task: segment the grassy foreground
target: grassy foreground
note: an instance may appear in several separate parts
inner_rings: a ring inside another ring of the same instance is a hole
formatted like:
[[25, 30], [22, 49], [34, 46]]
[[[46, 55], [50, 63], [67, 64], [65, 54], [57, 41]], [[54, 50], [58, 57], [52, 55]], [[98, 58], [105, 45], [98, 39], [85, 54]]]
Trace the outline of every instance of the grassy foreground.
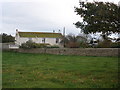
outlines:
[[114, 88], [118, 87], [118, 57], [101, 57], [83, 56], [79, 56], [59, 55], [39, 54], [15, 53], [16, 52], [14, 52], [3, 52], [2, 66], [3, 70], [2, 72], [3, 78], [2, 76], [3, 81], [2, 82], [3, 88]]

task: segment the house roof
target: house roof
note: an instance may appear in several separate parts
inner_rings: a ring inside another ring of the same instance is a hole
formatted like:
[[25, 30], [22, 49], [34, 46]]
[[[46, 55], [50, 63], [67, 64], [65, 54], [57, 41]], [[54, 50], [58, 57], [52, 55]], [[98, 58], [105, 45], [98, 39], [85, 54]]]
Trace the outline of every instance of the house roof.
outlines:
[[45, 37], [52, 38], [61, 38], [62, 36], [62, 34], [60, 33], [55, 33], [41, 32], [18, 32], [21, 38], [22, 37], [40, 37], [47, 38]]

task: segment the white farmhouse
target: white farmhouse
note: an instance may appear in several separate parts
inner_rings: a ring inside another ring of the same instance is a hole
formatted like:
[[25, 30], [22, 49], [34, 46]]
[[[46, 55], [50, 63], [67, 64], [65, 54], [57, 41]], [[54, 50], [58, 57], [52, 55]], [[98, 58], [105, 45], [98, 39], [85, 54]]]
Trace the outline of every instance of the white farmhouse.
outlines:
[[55, 33], [41, 32], [21, 32], [16, 29], [15, 44], [18, 45], [22, 45], [20, 44], [25, 43], [29, 40], [31, 40], [36, 43], [43, 43], [52, 45], [56, 45], [60, 46], [60, 42], [62, 38], [62, 34], [60, 33]]

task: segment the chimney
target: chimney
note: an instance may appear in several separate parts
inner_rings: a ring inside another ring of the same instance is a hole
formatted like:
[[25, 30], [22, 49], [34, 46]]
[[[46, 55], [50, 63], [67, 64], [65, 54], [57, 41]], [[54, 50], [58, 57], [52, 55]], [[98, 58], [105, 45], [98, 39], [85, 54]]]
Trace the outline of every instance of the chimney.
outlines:
[[16, 29], [16, 33], [18, 33], [18, 29]]
[[58, 33], [60, 33], [61, 32], [59, 28]]
[[53, 33], [55, 33], [55, 30], [53, 30]]

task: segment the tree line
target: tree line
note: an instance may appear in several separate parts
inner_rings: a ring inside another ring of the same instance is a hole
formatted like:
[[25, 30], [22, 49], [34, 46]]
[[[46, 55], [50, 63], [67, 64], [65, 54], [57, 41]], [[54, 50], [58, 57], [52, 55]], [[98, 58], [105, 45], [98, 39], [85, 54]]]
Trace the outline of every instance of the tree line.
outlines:
[[2, 43], [7, 43], [14, 42], [15, 41], [15, 37], [14, 37], [11, 35], [5, 34], [7, 33], [2, 33], [3, 34], [0, 34], [1, 39], [2, 38], [1, 42], [2, 40]]

